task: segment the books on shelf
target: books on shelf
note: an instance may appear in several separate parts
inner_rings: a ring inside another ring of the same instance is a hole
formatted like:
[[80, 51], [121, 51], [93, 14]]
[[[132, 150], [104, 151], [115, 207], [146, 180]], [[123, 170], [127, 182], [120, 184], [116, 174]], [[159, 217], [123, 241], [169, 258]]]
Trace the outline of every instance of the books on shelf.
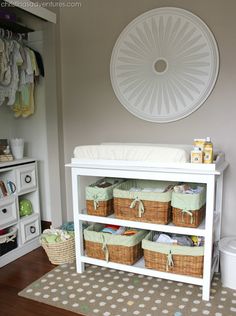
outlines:
[[6, 182], [2, 180], [0, 180], [0, 198], [2, 198], [10, 195], [14, 193], [15, 193], [16, 189], [16, 186], [15, 185], [12, 181], [8, 180]]

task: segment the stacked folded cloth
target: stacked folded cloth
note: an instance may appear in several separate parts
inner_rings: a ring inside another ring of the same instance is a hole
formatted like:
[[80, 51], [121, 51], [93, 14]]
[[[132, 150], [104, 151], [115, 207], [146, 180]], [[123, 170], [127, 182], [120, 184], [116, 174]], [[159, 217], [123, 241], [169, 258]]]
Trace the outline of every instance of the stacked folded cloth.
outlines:
[[41, 236], [41, 241], [49, 244], [54, 243], [65, 241], [75, 236], [73, 231], [68, 231], [61, 229], [49, 228], [51, 229], [48, 229], [44, 230]]
[[140, 231], [139, 230], [134, 228], [122, 227], [124, 226], [111, 225], [107, 224], [109, 225], [105, 225], [101, 232], [107, 233], [115, 235], [123, 235], [130, 236], [135, 234]]
[[154, 234], [153, 239], [154, 242], [163, 243], [173, 244], [183, 246], [191, 246], [189, 247], [196, 246], [203, 246], [204, 244], [204, 239], [203, 237], [195, 236], [189, 236], [174, 234], [167, 234], [159, 232], [158, 232]]

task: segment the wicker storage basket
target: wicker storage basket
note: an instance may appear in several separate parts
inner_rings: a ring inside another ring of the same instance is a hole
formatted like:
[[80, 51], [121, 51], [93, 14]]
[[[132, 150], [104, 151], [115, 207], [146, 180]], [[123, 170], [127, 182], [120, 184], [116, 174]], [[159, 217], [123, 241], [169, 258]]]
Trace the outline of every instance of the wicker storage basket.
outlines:
[[[205, 186], [203, 190], [199, 193], [188, 194], [184, 193], [173, 192], [172, 195], [171, 206], [172, 204], [172, 218], [173, 224], [177, 226], [190, 227], [196, 228], [200, 225], [205, 215], [206, 192]], [[196, 185], [191, 184], [190, 185], [193, 189]]]
[[[87, 214], [91, 215], [102, 216], [107, 216], [111, 215], [114, 211], [113, 210], [113, 189], [123, 180], [119, 179], [108, 178], [104, 178], [97, 181], [97, 182], [86, 187], [86, 200]], [[107, 187], [100, 187], [98, 186], [102, 184], [102, 182], [111, 183], [111, 185]]]
[[197, 277], [203, 277], [203, 270], [204, 246], [196, 247], [183, 246], [153, 242], [153, 232], [150, 232], [144, 239], [142, 242], [142, 248], [144, 249], [144, 253], [145, 267], [161, 271], [192, 276]]
[[17, 248], [17, 228], [15, 227], [11, 227], [13, 228], [10, 228], [8, 233], [5, 234], [0, 236], [0, 256], [1, 256], [16, 248]]
[[143, 230], [140, 231], [134, 235], [130, 236], [114, 235], [107, 233], [100, 232], [104, 228], [104, 224], [93, 224], [84, 230], [84, 236], [87, 256], [98, 259], [120, 263], [130, 265], [134, 264], [137, 261], [143, 256], [143, 251], [141, 245], [142, 239], [146, 236], [148, 232]]
[[[171, 219], [171, 197], [172, 191], [160, 192], [165, 190], [169, 185], [173, 185], [173, 183], [155, 181], [145, 180], [128, 180], [115, 188], [113, 193], [114, 197], [114, 212], [116, 218], [137, 221], [149, 222], [161, 224], [167, 224]], [[142, 189], [142, 191], [129, 191], [132, 188]], [[148, 192], [143, 191], [143, 189], [150, 189], [154, 191]]]
[[52, 264], [58, 265], [66, 263], [70, 263], [74, 262], [75, 258], [75, 241], [74, 236], [71, 236], [68, 240], [59, 242], [52, 243], [48, 243], [41, 239], [41, 244], [43, 248], [48, 256], [49, 259]]

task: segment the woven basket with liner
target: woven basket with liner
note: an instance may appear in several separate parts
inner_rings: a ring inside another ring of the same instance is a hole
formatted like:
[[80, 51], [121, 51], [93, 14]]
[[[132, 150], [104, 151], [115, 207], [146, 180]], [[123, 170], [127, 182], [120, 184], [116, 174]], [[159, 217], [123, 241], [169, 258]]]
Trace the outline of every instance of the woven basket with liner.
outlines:
[[11, 227], [6, 234], [0, 235], [0, 256], [1, 256], [14, 249], [17, 247], [17, 228], [15, 227]]
[[175, 245], [171, 244], [160, 243], [152, 241], [154, 232], [150, 232], [144, 239], [142, 242], [142, 247], [144, 250], [145, 267], [156, 270], [161, 271], [192, 276], [197, 277], [202, 277], [203, 275], [204, 246], [195, 247]]
[[75, 241], [74, 234], [73, 236], [72, 233], [70, 238], [64, 241], [62, 241], [51, 243], [46, 242], [45, 239], [41, 237], [41, 244], [46, 253], [47, 254], [49, 259], [52, 264], [58, 265], [66, 263], [70, 263], [74, 262], [75, 258]]
[[[114, 199], [114, 210], [116, 218], [137, 221], [150, 222], [160, 224], [167, 224], [171, 219], [171, 198], [172, 190], [168, 190], [174, 183], [156, 181], [146, 180], [128, 180], [115, 188], [113, 193]], [[133, 191], [129, 189], [136, 189], [142, 189], [142, 191]], [[151, 190], [151, 192], [143, 191], [145, 190]]]
[[[112, 214], [113, 212], [113, 191], [115, 187], [123, 181], [123, 180], [119, 179], [109, 178], [103, 178], [92, 184], [86, 187], [86, 200], [87, 214], [91, 215], [102, 216], [108, 216]], [[107, 186], [106, 185], [106, 184], [111, 184]], [[104, 187], [102, 187], [103, 185], [104, 183]]]
[[115, 262], [123, 264], [131, 265], [140, 259], [143, 255], [143, 251], [141, 246], [141, 242], [143, 238], [147, 235], [148, 231], [141, 230], [135, 234], [131, 236], [120, 235], [116, 235], [100, 232], [104, 228], [104, 224], [93, 224], [84, 230], [84, 236], [86, 248], [86, 252], [87, 256], [98, 259]]
[[[172, 198], [171, 202], [172, 208], [172, 221], [174, 225], [178, 226], [187, 227], [191, 227], [195, 228], [200, 225], [205, 215], [206, 193], [205, 187], [203, 187], [203, 190], [199, 193], [188, 194], [184, 193], [174, 192], [172, 194]], [[194, 188], [198, 185], [191, 184], [190, 187]]]

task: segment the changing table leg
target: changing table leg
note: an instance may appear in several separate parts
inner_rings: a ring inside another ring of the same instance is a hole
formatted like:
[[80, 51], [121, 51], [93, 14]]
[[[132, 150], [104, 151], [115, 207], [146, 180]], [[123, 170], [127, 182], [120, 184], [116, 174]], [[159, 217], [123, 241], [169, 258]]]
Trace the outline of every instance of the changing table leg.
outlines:
[[207, 187], [206, 200], [206, 208], [205, 225], [206, 233], [205, 237], [204, 254], [203, 278], [203, 280], [202, 299], [208, 301], [210, 296], [211, 275], [212, 263], [212, 253], [213, 231], [213, 223], [214, 211], [215, 189], [215, 179], [214, 175], [207, 175], [206, 178]]
[[83, 234], [82, 223], [79, 219], [78, 216], [80, 211], [79, 202], [80, 198], [79, 193], [80, 195], [79, 184], [79, 176], [78, 176], [76, 168], [72, 168], [72, 189], [73, 209], [74, 220], [75, 238], [75, 243], [76, 263], [76, 268], [78, 273], [80, 273], [84, 272], [84, 263], [79, 259], [83, 254]]

